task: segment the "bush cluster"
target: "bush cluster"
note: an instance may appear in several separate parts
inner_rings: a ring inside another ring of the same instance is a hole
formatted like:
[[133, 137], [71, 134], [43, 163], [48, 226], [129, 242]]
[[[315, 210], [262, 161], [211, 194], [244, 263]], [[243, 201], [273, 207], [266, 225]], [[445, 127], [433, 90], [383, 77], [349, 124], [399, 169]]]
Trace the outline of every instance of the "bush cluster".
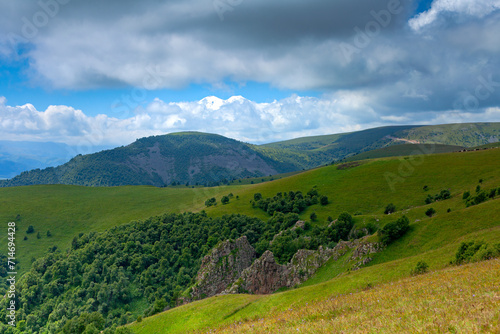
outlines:
[[480, 185], [476, 190], [476, 195], [472, 196], [469, 190], [463, 193], [463, 198], [466, 202], [467, 207], [485, 202], [486, 200], [495, 198], [496, 195], [500, 195], [500, 188], [495, 188], [488, 190], [481, 190]]
[[445, 200], [451, 198], [451, 194], [449, 190], [445, 189], [443, 190], [441, 190], [439, 194], [433, 195], [435, 196], [428, 195], [425, 201], [426, 204], [428, 204], [432, 203], [436, 201]]
[[459, 265], [464, 263], [481, 261], [491, 259], [500, 256], [500, 243], [495, 244], [491, 245], [482, 241], [471, 241], [467, 242], [462, 242], [459, 247], [456, 253], [455, 258], [452, 262], [454, 264]]
[[409, 220], [406, 216], [402, 216], [402, 217], [393, 222], [386, 224], [379, 232], [380, 238], [383, 243], [387, 245], [402, 237], [409, 229]]
[[259, 193], [254, 194], [254, 200], [251, 202], [253, 207], [258, 207], [272, 216], [275, 212], [288, 213], [296, 213], [298, 214], [302, 212], [309, 206], [319, 203], [323, 205], [329, 204], [327, 196], [321, 196], [316, 189], [313, 188], [304, 196], [301, 191], [280, 192], [271, 198], [265, 198]]

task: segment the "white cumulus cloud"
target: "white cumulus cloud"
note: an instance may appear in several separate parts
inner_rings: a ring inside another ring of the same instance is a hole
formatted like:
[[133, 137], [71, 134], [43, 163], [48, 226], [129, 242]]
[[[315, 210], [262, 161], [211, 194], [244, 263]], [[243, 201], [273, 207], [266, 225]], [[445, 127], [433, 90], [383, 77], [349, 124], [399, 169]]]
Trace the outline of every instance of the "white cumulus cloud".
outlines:
[[410, 27], [415, 31], [421, 30], [422, 28], [431, 24], [437, 20], [439, 16], [445, 13], [451, 13], [481, 18], [499, 9], [500, 9], [500, 0], [434, 0], [430, 9], [417, 15], [417, 16], [409, 20]]

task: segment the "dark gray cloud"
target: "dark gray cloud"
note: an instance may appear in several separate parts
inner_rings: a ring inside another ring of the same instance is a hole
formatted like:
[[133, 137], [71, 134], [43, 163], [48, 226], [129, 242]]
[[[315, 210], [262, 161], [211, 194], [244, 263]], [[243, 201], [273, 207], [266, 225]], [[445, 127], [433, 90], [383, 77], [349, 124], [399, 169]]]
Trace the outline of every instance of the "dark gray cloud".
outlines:
[[[415, 16], [416, 1], [410, 0], [247, 0], [123, 1], [43, 0], [39, 2], [24, 1], [0, 3], [0, 11], [5, 17], [0, 22], [0, 54], [10, 57], [23, 36], [33, 47], [25, 56], [29, 58], [31, 79], [36, 83], [54, 88], [75, 89], [106, 88], [124, 86], [142, 87], [153, 90], [164, 88], [181, 89], [191, 84], [222, 84], [228, 80], [244, 83], [248, 81], [263, 82], [284, 89], [323, 91], [329, 102], [331, 96], [341, 96], [346, 110], [356, 110], [351, 119], [359, 125], [422, 119], [417, 113], [436, 120], [441, 118], [432, 113], [448, 114], [455, 109], [465, 110], [468, 115], [484, 115], [500, 105], [500, 0], [435, 0], [428, 12]], [[44, 9], [40, 4], [52, 4], [53, 13], [43, 22]]]

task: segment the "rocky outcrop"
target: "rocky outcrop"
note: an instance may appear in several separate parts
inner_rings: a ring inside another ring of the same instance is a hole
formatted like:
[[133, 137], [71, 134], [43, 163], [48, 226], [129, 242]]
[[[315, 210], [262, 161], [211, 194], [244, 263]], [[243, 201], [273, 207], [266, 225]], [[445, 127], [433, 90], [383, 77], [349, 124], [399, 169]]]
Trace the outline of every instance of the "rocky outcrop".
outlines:
[[359, 260], [353, 265], [352, 270], [358, 270], [363, 266], [371, 262], [373, 259], [367, 255], [379, 252], [385, 247], [382, 243], [359, 243], [354, 250], [350, 258], [350, 261], [354, 261]]
[[351, 257], [351, 260], [355, 260], [360, 259], [369, 254], [377, 253], [381, 251], [384, 247], [382, 243], [360, 243], [362, 244], [358, 244], [356, 248], [355, 248]]
[[[351, 241], [341, 241], [332, 249], [320, 246], [317, 250], [299, 250], [292, 258], [290, 262], [284, 265], [277, 263], [272, 252], [268, 250], [259, 258], [254, 261], [256, 254], [254, 248], [249, 244], [248, 239], [244, 236], [234, 241], [229, 240], [218, 245], [208, 255], [204, 257], [197, 277], [197, 281], [191, 292], [192, 299], [198, 299], [212, 296], [218, 294], [250, 293], [255, 294], [270, 294], [283, 287], [293, 287], [302, 283], [315, 274], [318, 269], [331, 259], [337, 260], [349, 251], [353, 249], [352, 255], [346, 260], [347, 262], [356, 261], [352, 270], [358, 269], [372, 260], [368, 255], [381, 251], [384, 245], [377, 243], [368, 243], [362, 239]], [[303, 228], [299, 220], [293, 228]]]
[[354, 243], [341, 241], [335, 248], [331, 249], [320, 246], [318, 250], [300, 250], [294, 255], [289, 263], [285, 265], [281, 265], [276, 262], [273, 253], [268, 250], [248, 268], [243, 271], [239, 279], [229, 288], [223, 292], [224, 294], [237, 293], [270, 294], [283, 287], [292, 287], [305, 281], [309, 278], [322, 266], [331, 258], [337, 259], [343, 255], [354, 246]]
[[203, 258], [201, 266], [197, 276], [196, 283], [192, 290], [191, 295], [194, 299], [200, 299], [216, 295], [223, 291], [238, 279], [243, 270], [249, 267], [256, 256], [256, 252], [250, 244], [245, 235], [236, 240], [228, 240], [219, 244], [207, 255]]
[[286, 265], [281, 265], [276, 262], [273, 253], [268, 250], [248, 268], [244, 271], [239, 279], [228, 289], [224, 292], [225, 294], [238, 293], [269, 294], [284, 286], [288, 286], [289, 280], [290, 272]]

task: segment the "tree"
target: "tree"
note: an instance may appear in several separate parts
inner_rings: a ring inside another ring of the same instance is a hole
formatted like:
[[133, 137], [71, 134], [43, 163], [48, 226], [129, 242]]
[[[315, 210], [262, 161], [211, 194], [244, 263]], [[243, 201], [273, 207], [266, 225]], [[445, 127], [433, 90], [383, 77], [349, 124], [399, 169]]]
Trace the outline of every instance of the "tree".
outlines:
[[403, 216], [397, 220], [393, 222], [388, 223], [380, 232], [381, 241], [386, 244], [389, 244], [398, 239], [402, 237], [409, 229], [409, 219], [405, 216]]
[[432, 217], [436, 212], [437, 211], [433, 208], [429, 208], [425, 213], [427, 216]]
[[214, 197], [211, 198], [206, 200], [205, 203], [206, 206], [209, 207], [213, 205], [216, 205], [217, 203], [216, 198]]
[[52, 235], [50, 231], [48, 230], [46, 234], [47, 234], [47, 237], [51, 237]]
[[262, 194], [260, 193], [255, 193], [254, 196], [254, 200], [257, 201], [261, 200], [262, 198]]
[[327, 205], [329, 203], [328, 198], [328, 197], [323, 195], [323, 196], [320, 197], [320, 204], [323, 205]]
[[396, 210], [396, 208], [394, 204], [393, 203], [389, 203], [386, 207], [384, 213], [386, 214], [390, 214], [395, 212]]
[[25, 232], [29, 234], [34, 233], [35, 230], [33, 226], [31, 225], [30, 225], [27, 230], [27, 231]]
[[228, 203], [229, 203], [229, 197], [227, 196], [223, 196], [221, 199], [221, 203], [224, 205]]
[[314, 221], [317, 219], [317, 214], [314, 212], [313, 211], [310, 215], [310, 219]]
[[41, 236], [39, 231], [37, 234], [37, 239], [41, 239]]
[[414, 269], [411, 270], [410, 274], [412, 275], [416, 275], [423, 274], [427, 272], [429, 267], [427, 263], [423, 261], [419, 261]]

